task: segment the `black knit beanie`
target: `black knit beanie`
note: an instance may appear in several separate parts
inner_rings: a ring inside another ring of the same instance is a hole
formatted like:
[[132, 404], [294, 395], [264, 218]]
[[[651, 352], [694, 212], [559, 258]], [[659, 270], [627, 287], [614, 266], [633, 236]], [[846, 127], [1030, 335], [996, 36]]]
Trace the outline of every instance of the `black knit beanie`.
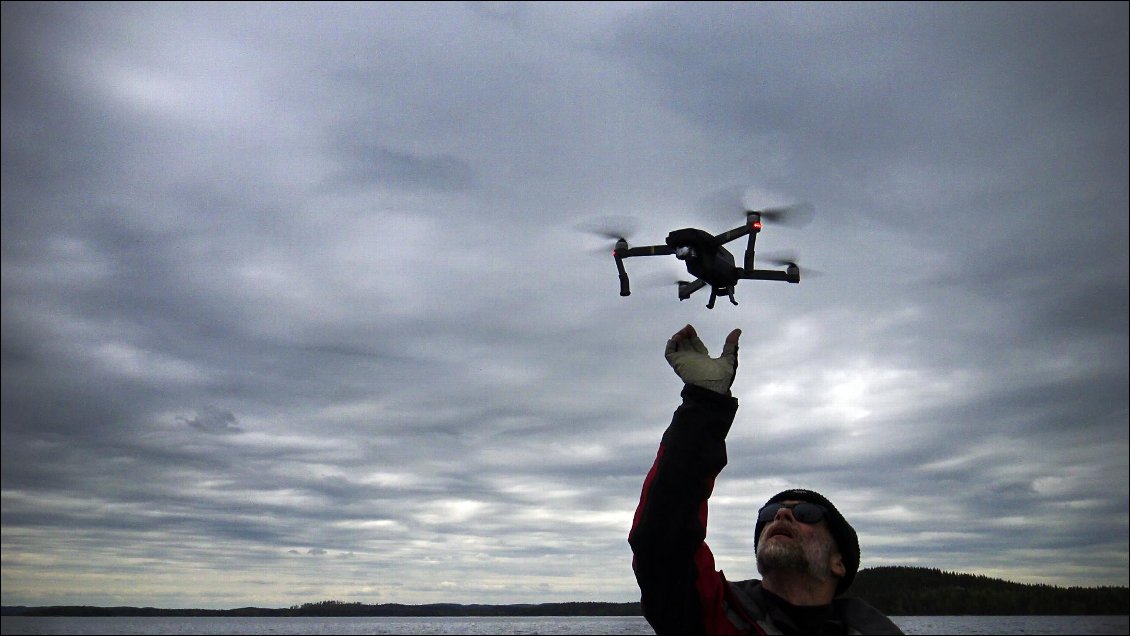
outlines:
[[[769, 499], [765, 505], [785, 501], [803, 501], [817, 504], [825, 508], [827, 512], [824, 518], [840, 552], [846, 572], [837, 584], [836, 595], [843, 594], [851, 585], [857, 572], [860, 560], [860, 550], [856, 532], [829, 500], [814, 491], [802, 489], [792, 489], [781, 492]], [[755, 552], [764, 527], [767, 523], [757, 522], [755, 530]]]

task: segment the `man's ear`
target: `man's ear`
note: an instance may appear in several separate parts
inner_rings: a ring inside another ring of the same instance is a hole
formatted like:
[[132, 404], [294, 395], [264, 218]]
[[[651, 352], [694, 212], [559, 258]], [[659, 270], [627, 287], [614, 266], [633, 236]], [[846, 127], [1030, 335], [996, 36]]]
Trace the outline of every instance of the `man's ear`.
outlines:
[[844, 565], [842, 557], [838, 551], [832, 554], [830, 558], [830, 569], [833, 574], [842, 579], [846, 574], [846, 568]]

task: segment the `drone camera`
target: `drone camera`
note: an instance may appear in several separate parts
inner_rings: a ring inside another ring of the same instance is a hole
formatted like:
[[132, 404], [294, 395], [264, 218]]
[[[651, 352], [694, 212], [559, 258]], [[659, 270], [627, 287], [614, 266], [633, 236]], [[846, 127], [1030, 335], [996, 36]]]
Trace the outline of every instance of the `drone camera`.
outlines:
[[682, 260], [693, 259], [698, 255], [692, 246], [681, 246], [676, 248], [675, 253], [677, 259]]

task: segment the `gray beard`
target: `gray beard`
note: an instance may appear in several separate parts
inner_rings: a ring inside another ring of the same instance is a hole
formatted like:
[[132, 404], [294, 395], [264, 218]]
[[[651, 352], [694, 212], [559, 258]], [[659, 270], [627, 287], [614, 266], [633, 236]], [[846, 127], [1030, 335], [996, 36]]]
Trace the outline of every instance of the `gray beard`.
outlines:
[[795, 541], [780, 542], [776, 541], [768, 541], [760, 546], [756, 554], [758, 572], [764, 576], [773, 571], [780, 570], [788, 570], [812, 576], [819, 580], [830, 580], [833, 576], [829, 565], [831, 553], [831, 547], [807, 540], [802, 543]]

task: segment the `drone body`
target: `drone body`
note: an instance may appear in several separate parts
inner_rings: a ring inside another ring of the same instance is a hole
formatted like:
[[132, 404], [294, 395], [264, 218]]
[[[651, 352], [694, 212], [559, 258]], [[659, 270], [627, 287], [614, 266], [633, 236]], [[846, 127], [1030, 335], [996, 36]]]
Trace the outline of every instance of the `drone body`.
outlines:
[[[620, 279], [620, 296], [630, 296], [629, 280], [623, 262], [625, 258], [641, 256], [673, 255], [685, 263], [688, 273], [695, 277], [693, 282], [679, 281], [679, 300], [684, 300], [703, 287], [710, 286], [712, 294], [706, 308], [712, 309], [719, 294], [728, 297], [733, 305], [738, 304], [734, 297], [734, 288], [741, 279], [775, 280], [796, 283], [800, 281], [799, 267], [793, 262], [782, 262], [785, 270], [754, 269], [755, 241], [762, 228], [762, 216], [776, 218], [785, 210], [746, 211], [746, 224], [716, 236], [697, 228], [688, 228], [672, 231], [667, 237], [664, 245], [629, 247], [626, 239], [619, 237], [613, 252]], [[723, 245], [744, 236], [748, 237], [743, 266], [738, 267], [734, 257]]]

